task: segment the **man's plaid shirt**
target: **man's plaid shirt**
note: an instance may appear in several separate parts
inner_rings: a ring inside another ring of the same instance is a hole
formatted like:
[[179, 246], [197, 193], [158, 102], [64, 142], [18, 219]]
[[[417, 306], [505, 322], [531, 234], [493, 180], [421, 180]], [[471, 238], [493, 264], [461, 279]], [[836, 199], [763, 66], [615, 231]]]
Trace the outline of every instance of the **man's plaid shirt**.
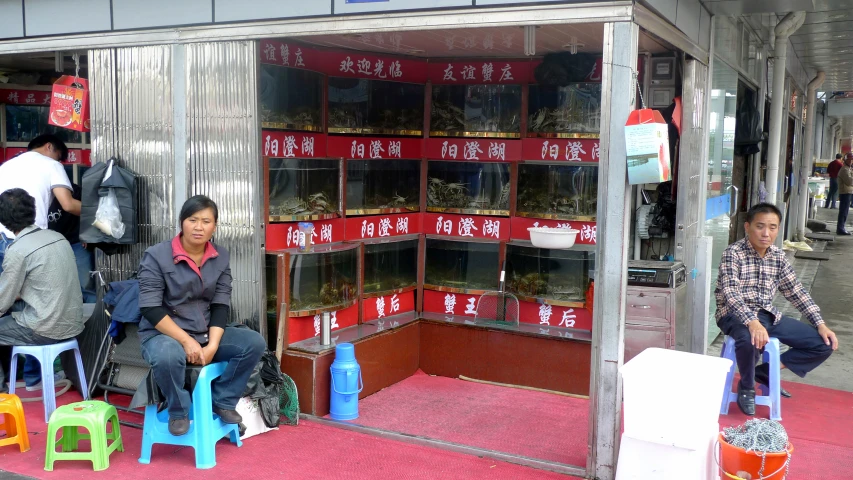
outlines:
[[716, 321], [730, 314], [745, 324], [757, 319], [758, 310], [764, 309], [775, 316], [774, 324], [779, 322], [781, 314], [772, 304], [778, 287], [787, 300], [808, 318], [811, 323], [816, 327], [824, 322], [819, 309], [797, 278], [794, 270], [782, 250], [773, 245], [768, 248], [764, 258], [761, 258], [749, 242], [747, 237], [728, 246], [722, 256], [715, 293], [717, 306]]

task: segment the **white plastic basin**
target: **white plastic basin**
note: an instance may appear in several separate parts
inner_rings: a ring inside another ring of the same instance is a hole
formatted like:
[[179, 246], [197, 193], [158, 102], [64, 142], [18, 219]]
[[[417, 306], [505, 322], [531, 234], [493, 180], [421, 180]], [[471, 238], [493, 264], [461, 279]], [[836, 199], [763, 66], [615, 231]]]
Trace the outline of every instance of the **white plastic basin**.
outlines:
[[566, 249], [570, 248], [574, 245], [579, 230], [568, 228], [529, 227], [531, 241], [533, 245], [540, 248], [553, 249]]
[[657, 348], [648, 348], [622, 366], [620, 370], [623, 380], [624, 434], [634, 438], [659, 443], [682, 445], [694, 443], [694, 433], [707, 431], [709, 425], [718, 425], [719, 413], [727, 375], [732, 364], [731, 360], [722, 358]]

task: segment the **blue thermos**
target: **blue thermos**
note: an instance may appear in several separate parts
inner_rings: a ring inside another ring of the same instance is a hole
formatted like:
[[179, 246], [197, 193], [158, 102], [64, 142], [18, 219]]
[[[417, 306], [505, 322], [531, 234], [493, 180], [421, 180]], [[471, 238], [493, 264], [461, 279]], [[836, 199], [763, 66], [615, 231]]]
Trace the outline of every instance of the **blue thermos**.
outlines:
[[330, 417], [336, 420], [353, 420], [358, 418], [358, 394], [363, 390], [363, 384], [360, 367], [355, 358], [353, 345], [349, 343], [341, 343], [336, 346], [335, 353], [335, 359], [330, 368], [331, 374]]

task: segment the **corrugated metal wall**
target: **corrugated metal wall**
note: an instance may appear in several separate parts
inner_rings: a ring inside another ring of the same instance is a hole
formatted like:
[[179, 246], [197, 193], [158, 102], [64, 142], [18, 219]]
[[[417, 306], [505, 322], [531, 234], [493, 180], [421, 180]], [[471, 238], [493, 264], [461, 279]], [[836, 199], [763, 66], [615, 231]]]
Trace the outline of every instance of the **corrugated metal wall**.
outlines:
[[92, 162], [105, 162], [113, 155], [120, 161], [120, 165], [136, 173], [139, 179], [138, 202], [140, 207], [139, 224], [139, 243], [113, 256], [98, 256], [98, 266], [107, 281], [126, 279], [135, 272], [145, 248], [175, 236], [177, 221], [174, 214], [174, 166], [172, 120], [171, 52], [168, 46], [89, 50], [92, 121]]
[[139, 176], [140, 243], [121, 254], [99, 257], [98, 264], [107, 281], [126, 279], [135, 271], [147, 246], [172, 238], [177, 232], [178, 221], [177, 212], [185, 195], [206, 194], [218, 203], [220, 213], [216, 242], [230, 250], [233, 277], [232, 316], [235, 320], [246, 321], [263, 332], [266, 322], [258, 322], [263, 302], [263, 262], [261, 221], [262, 191], [258, 144], [260, 134], [257, 113], [256, 42], [213, 43], [93, 50], [89, 51], [91, 92], [93, 161], [105, 161], [114, 155]]
[[255, 328], [263, 329], [267, 323], [258, 321], [264, 304], [262, 291], [263, 265], [261, 235], [261, 203], [262, 189], [259, 156], [260, 127], [257, 112], [257, 42], [218, 42], [186, 45], [187, 125], [186, 139], [187, 177], [187, 195], [205, 194], [216, 201], [220, 210], [219, 224], [216, 235], [216, 242], [230, 250], [233, 280], [232, 317], [241, 321], [247, 321]]

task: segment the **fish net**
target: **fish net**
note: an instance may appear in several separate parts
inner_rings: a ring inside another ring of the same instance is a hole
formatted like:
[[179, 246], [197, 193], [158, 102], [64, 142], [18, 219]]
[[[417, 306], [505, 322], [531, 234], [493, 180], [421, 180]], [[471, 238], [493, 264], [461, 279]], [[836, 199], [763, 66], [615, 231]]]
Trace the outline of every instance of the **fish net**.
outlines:
[[280, 386], [280, 395], [279, 399], [280, 413], [282, 417], [281, 424], [295, 426], [298, 424], [299, 414], [299, 406], [297, 390], [295, 383], [287, 374], [282, 373], [283, 381]]
[[504, 292], [487, 292], [481, 296], [477, 305], [475, 321], [483, 321], [494, 322], [499, 325], [518, 325], [519, 321], [519, 302], [515, 295]]
[[783, 467], [785, 472], [782, 478], [787, 478], [790, 461], [790, 456], [788, 436], [786, 430], [779, 422], [765, 419], [749, 419], [743, 425], [724, 428], [722, 433], [725, 441], [731, 445], [743, 449], [748, 453], [761, 454], [762, 461], [761, 468], [758, 473], [759, 479], [770, 478], [776, 478], [776, 474], [780, 471], [769, 473], [764, 472], [767, 453], [787, 453], [788, 458]]

